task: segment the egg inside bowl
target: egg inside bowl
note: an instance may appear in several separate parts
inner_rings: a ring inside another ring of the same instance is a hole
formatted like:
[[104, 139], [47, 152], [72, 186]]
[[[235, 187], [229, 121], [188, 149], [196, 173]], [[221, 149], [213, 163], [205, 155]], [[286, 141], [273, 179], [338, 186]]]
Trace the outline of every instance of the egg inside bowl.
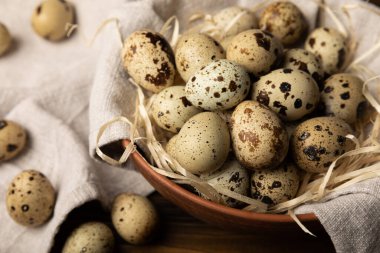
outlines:
[[[298, 234], [303, 232], [293, 219], [289, 215], [283, 214], [275, 214], [257, 213], [233, 208], [209, 201], [200, 197], [177, 184], [168, 178], [157, 173], [153, 170], [143, 156], [138, 152], [133, 152], [130, 157], [139, 171], [150, 184], [164, 197], [191, 215], [205, 222], [222, 228], [243, 231], [260, 231], [260, 233], [276, 234], [285, 232], [293, 234]], [[323, 228], [316, 216], [312, 213], [308, 214], [296, 215], [300, 222], [315, 234], [324, 233]], [[131, 141], [125, 139], [121, 144], [126, 148]]]

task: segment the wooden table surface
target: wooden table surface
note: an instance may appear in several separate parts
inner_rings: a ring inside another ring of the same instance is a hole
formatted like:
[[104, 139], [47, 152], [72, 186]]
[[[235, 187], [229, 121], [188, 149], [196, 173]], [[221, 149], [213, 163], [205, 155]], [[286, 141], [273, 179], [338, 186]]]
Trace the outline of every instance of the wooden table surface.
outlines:
[[[332, 242], [326, 234], [315, 238], [306, 234], [295, 237], [287, 235], [272, 236], [255, 231], [251, 233], [223, 230], [195, 219], [164, 199], [159, 193], [153, 193], [150, 198], [157, 208], [159, 212], [161, 220], [161, 226], [154, 240], [148, 244], [139, 246], [132, 246], [124, 241], [114, 233], [117, 239], [117, 244], [115, 252], [127, 253], [143, 253], [147, 252], [156, 253], [185, 253], [216, 252], [220, 253], [227, 252], [244, 252], [267, 253], [279, 252], [283, 253], [290, 252], [294, 253], [303, 252], [313, 253], [314, 252], [334, 252], [334, 248]], [[51, 252], [61, 252], [62, 246], [67, 237], [72, 230], [80, 224], [87, 221], [95, 220], [104, 222], [112, 227], [110, 220], [110, 213], [103, 211], [98, 202], [90, 202], [73, 211], [61, 227], [55, 238], [55, 242]], [[380, 5], [380, 0], [374, 0], [370, 2]]]

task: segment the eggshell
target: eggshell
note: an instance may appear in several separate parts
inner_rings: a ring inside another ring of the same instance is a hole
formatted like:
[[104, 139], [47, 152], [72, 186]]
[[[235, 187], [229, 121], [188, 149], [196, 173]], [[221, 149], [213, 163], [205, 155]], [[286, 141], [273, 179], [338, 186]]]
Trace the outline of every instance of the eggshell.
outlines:
[[176, 148], [176, 144], [175, 143], [178, 136], [178, 134], [173, 136], [170, 139], [167, 143], [165, 147], [166, 152], [172, 156], [173, 157], [175, 157]]
[[334, 117], [316, 117], [303, 122], [295, 130], [291, 139], [291, 150], [293, 159], [298, 166], [300, 168], [308, 172], [315, 173], [322, 173], [327, 171], [332, 162], [342, 154], [355, 148], [354, 142], [344, 136], [353, 133], [349, 125], [341, 119]]
[[25, 147], [26, 143], [26, 137], [27, 135], [25, 130], [18, 124], [12, 121], [6, 120], [0, 120], [0, 162], [8, 160], [13, 158], [19, 154]]
[[282, 55], [283, 48], [280, 41], [270, 34], [257, 29], [252, 29], [240, 33], [233, 38], [227, 49], [226, 55], [228, 60], [234, 61], [244, 67], [250, 72], [257, 76], [263, 75], [267, 73], [272, 69], [279, 65], [279, 61]]
[[297, 48], [287, 50], [284, 54], [283, 63], [283, 68], [297, 69], [306, 72], [312, 76], [319, 86], [320, 90], [322, 90], [322, 86], [323, 78], [324, 74], [322, 66], [318, 58], [312, 53], [306, 50]]
[[158, 225], [159, 217], [155, 208], [149, 200], [145, 197], [129, 193], [122, 193], [117, 196], [113, 202], [111, 214], [113, 224], [117, 232], [123, 239], [132, 244], [141, 244], [150, 240]]
[[331, 75], [339, 71], [343, 67], [345, 63], [348, 50], [347, 46], [346, 39], [341, 33], [334, 29], [333, 28], [318, 28], [311, 32], [305, 42], [305, 49], [311, 52], [317, 56], [320, 60], [325, 73]]
[[112, 253], [114, 248], [114, 237], [112, 232], [110, 228], [106, 225], [102, 223], [98, 222], [88, 222], [81, 225], [72, 232], [66, 241], [63, 248], [62, 253], [72, 253], [76, 252], [94, 253]]
[[[250, 182], [249, 174], [247, 170], [241, 166], [237, 160], [231, 157], [226, 161], [222, 167], [218, 170], [210, 174], [205, 176], [205, 177], [210, 185], [215, 187], [219, 187], [223, 189], [229, 190], [248, 197], [248, 193], [250, 185], [249, 180]], [[221, 195], [222, 199], [224, 205], [236, 208], [243, 205], [244, 204], [239, 201], [225, 195]]]
[[12, 44], [12, 38], [7, 28], [4, 24], [0, 23], [0, 56], [4, 54], [8, 51]]
[[201, 110], [194, 106], [187, 99], [185, 95], [185, 86], [171, 86], [161, 91], [157, 96], [153, 103], [152, 108], [152, 115], [157, 124], [162, 128], [169, 131], [174, 133], [178, 133], [181, 128], [186, 121], [190, 118], [196, 114], [201, 112]]
[[355, 123], [358, 118], [362, 113], [366, 106], [366, 100], [362, 93], [363, 81], [359, 78], [351, 74], [345, 73], [335, 74], [325, 81], [324, 88], [321, 94], [321, 104], [322, 104], [326, 114], [329, 115], [335, 116], [345, 121], [350, 124]]
[[225, 58], [225, 52], [221, 45], [217, 41], [210, 37], [204, 34], [196, 33], [191, 33], [189, 34], [182, 35], [178, 42], [176, 47], [175, 58], [179, 74], [181, 75], [182, 79], [186, 82], [198, 71], [203, 67], [204, 67], [214, 60], [223, 59]]
[[235, 63], [227, 60], [218, 60], [212, 62], [204, 68], [197, 72], [187, 83], [185, 87], [186, 98], [194, 105], [205, 110], [224, 110], [232, 108], [242, 101], [246, 96], [250, 88], [250, 81], [249, 76], [243, 68]]
[[49, 180], [40, 172], [33, 170], [26, 170], [17, 175], [12, 181], [8, 189], [6, 199], [6, 204], [9, 215], [15, 221], [21, 225], [29, 227], [36, 227], [45, 223], [51, 216], [53, 212], [56, 197], [55, 195], [55, 191]]
[[293, 121], [301, 118], [307, 114], [313, 111], [318, 103], [320, 94], [318, 86], [312, 77], [305, 72], [299, 70], [287, 69], [279, 69], [273, 71], [266, 75], [261, 77], [253, 86], [252, 93], [252, 99], [256, 100], [261, 103], [269, 107], [274, 111], [283, 119], [289, 121]]
[[225, 161], [228, 155], [230, 147], [230, 135], [226, 123], [216, 113], [210, 112], [202, 112], [189, 119], [183, 126], [173, 144], [175, 152], [170, 154], [186, 169], [190, 172], [196, 174], [200, 174], [214, 171], [221, 167]]
[[263, 30], [267, 31], [272, 34], [276, 37], [281, 41], [284, 46], [289, 46], [297, 42], [301, 39], [304, 32], [307, 26], [306, 21], [301, 11], [297, 6], [290, 2], [284, 1], [279, 1], [271, 4], [265, 8], [261, 15], [259, 22], [259, 28]]
[[296, 195], [300, 184], [299, 170], [294, 164], [285, 162], [276, 168], [269, 170], [263, 170], [253, 171], [251, 177], [251, 194], [253, 199], [259, 200], [269, 205], [276, 205], [283, 202], [293, 199]]
[[65, 1], [55, 0], [45, 0], [35, 8], [32, 17], [32, 26], [35, 32], [40, 36], [48, 40], [54, 41], [58, 41], [66, 38], [67, 31], [66, 30], [66, 24], [68, 23], [73, 24], [75, 15], [74, 8], [72, 4]]
[[233, 148], [237, 159], [244, 167], [249, 169], [258, 170], [275, 167], [282, 162], [286, 155], [287, 154], [289, 141], [287, 132], [284, 125], [275, 113], [265, 106], [255, 101], [244, 101], [236, 107], [232, 115], [231, 122], [231, 133]]
[[167, 87], [173, 85], [176, 71], [175, 66], [174, 54], [169, 44], [163, 36], [156, 32], [147, 30], [143, 30], [139, 31], [136, 31], [129, 36], [124, 42], [122, 53], [123, 64], [129, 75], [133, 78], [135, 82], [151, 92], [157, 93]]
[[235, 36], [228, 36], [230, 37], [223, 38], [220, 43], [221, 45], [224, 49], [225, 50], [227, 50], [228, 47], [232, 41], [234, 37]]
[[[231, 6], [221, 10], [217, 14], [213, 16], [213, 20], [216, 26], [224, 30], [229, 26], [229, 29], [223, 34], [225, 37], [232, 36], [249, 29], [258, 28], [258, 23], [255, 14], [247, 9], [236, 6]], [[235, 23], [231, 23], [237, 15], [241, 15], [239, 19]]]

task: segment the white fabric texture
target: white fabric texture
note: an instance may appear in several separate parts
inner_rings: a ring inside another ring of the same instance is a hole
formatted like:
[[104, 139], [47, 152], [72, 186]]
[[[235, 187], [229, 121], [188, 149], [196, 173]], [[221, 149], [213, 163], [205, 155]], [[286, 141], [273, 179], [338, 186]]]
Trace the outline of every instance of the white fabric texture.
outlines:
[[[245, 6], [252, 6], [256, 1], [206, 1], [162, 0], [124, 1], [120, 0], [102, 1], [83, 0], [74, 2], [81, 31], [68, 40], [60, 43], [52, 43], [45, 41], [34, 34], [30, 25], [30, 16], [36, 2], [16, 0], [5, 0], [0, 9], [1, 22], [5, 23], [17, 41], [16, 46], [10, 53], [0, 59], [0, 116], [19, 122], [28, 130], [30, 144], [21, 156], [0, 166], [0, 252], [44, 252], [48, 252], [55, 234], [68, 213], [74, 208], [90, 200], [99, 199], [106, 207], [114, 195], [122, 191], [131, 191], [145, 195], [152, 191], [151, 186], [135, 171], [131, 162], [126, 163], [127, 170], [108, 166], [90, 159], [87, 150], [94, 156], [95, 140], [100, 126], [113, 118], [121, 115], [130, 117], [134, 110], [134, 88], [126, 81], [128, 76], [122, 66], [120, 40], [113, 25], [107, 26], [91, 49], [85, 47], [82, 38], [83, 33], [87, 36], [91, 35], [102, 21], [108, 17], [118, 17], [121, 21], [122, 33], [124, 37], [137, 29], [146, 28], [158, 30], [171, 15], [177, 14], [182, 24], [193, 12], [206, 10], [212, 12], [235, 3]], [[359, 184], [346, 190], [328, 197], [323, 203], [304, 206], [298, 209], [298, 213], [315, 212], [331, 237], [338, 252], [380, 252], [379, 242], [380, 226], [379, 179], [374, 179]], [[5, 193], [12, 178], [23, 169], [37, 169], [44, 173], [50, 180], [58, 192], [54, 215], [48, 223], [38, 228], [29, 229], [18, 225], [11, 220], [5, 209]], [[358, 52], [363, 52], [376, 42], [380, 34], [380, 28], [376, 28], [380, 17], [356, 8], [351, 11], [356, 35], [362, 40]], [[101, 145], [129, 137], [129, 128], [122, 124], [115, 124], [102, 136]], [[317, 7], [313, 1], [295, 1], [309, 19], [310, 27], [315, 25]], [[368, 64], [376, 73], [380, 66], [380, 59], [368, 59]], [[334, 8], [346, 1], [328, 1]]]

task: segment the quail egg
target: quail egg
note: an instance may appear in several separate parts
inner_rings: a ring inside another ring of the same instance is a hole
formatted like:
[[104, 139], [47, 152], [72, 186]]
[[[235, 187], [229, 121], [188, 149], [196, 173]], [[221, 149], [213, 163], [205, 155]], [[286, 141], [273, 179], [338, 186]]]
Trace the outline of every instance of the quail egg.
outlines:
[[117, 232], [123, 239], [132, 244], [141, 244], [150, 240], [158, 226], [159, 218], [157, 211], [151, 202], [145, 197], [130, 193], [122, 193], [116, 197], [112, 205], [111, 215], [113, 224]]
[[346, 135], [353, 134], [352, 130], [348, 124], [342, 120], [336, 117], [316, 117], [303, 122], [296, 128], [291, 139], [291, 150], [293, 159], [298, 166], [300, 168], [308, 172], [315, 173], [321, 173], [326, 172], [334, 160], [346, 152], [355, 148], [354, 144], [350, 139], [346, 138]]
[[204, 68], [197, 72], [187, 83], [185, 89], [186, 97], [193, 105], [206, 110], [226, 110], [235, 106], [245, 98], [250, 88], [250, 79], [248, 74], [244, 68], [233, 62], [224, 59], [212, 62]]
[[319, 86], [320, 90], [322, 90], [322, 86], [323, 78], [324, 74], [322, 66], [318, 58], [312, 53], [306, 50], [297, 48], [287, 50], [284, 54], [283, 64], [283, 68], [297, 69], [306, 72], [312, 76]]
[[137, 31], [131, 34], [124, 42], [122, 53], [123, 64], [128, 73], [134, 80], [138, 84], [147, 90], [156, 93], [174, 84], [175, 74], [176, 74], [175, 65], [174, 54], [169, 44], [163, 36], [153, 31], [145, 30]]
[[74, 8], [72, 4], [67, 2], [64, 0], [46, 0], [39, 4], [36, 8], [33, 13], [32, 18], [32, 26], [35, 32], [42, 37], [48, 40], [54, 41], [58, 41], [64, 39], [67, 33], [66, 30], [66, 26], [68, 23], [73, 24], [75, 15], [74, 12]]
[[196, 114], [201, 112], [201, 110], [194, 106], [187, 99], [185, 95], [185, 86], [171, 86], [161, 91], [157, 96], [153, 103], [152, 108], [152, 115], [157, 124], [162, 128], [169, 131], [174, 133], [178, 133], [184, 123], [190, 118]]
[[245, 168], [256, 170], [262, 169], [273, 168], [280, 164], [284, 159], [287, 153], [289, 144], [288, 135], [284, 125], [276, 114], [267, 107], [255, 101], [244, 101], [237, 106], [234, 111], [231, 118], [231, 133], [233, 149], [237, 159]]
[[[242, 195], [248, 196], [249, 187], [250, 187], [249, 180], [250, 182], [248, 171], [240, 165], [238, 161], [230, 157], [220, 169], [206, 176], [207, 181], [210, 185], [214, 187], [218, 187], [235, 192]], [[242, 206], [242, 203], [235, 199], [225, 195], [221, 195], [222, 199], [224, 205], [236, 208], [237, 207]]]
[[299, 187], [300, 181], [300, 172], [298, 168], [292, 163], [285, 162], [281, 164], [281, 165], [274, 169], [253, 171], [251, 177], [251, 195], [253, 199], [259, 200], [266, 204], [271, 205], [276, 205], [283, 202], [293, 199], [296, 195]]
[[18, 124], [12, 121], [6, 120], [0, 120], [0, 162], [8, 160], [13, 158], [19, 154], [24, 148], [26, 144], [26, 131]]
[[18, 223], [24, 226], [31, 227], [36, 227], [45, 223], [51, 216], [53, 212], [56, 197], [54, 188], [46, 177], [46, 176], [39, 172], [34, 170], [26, 170], [17, 175], [12, 181], [8, 189], [6, 199], [6, 204], [8, 212], [11, 218]]
[[106, 225], [100, 222], [88, 222], [81, 225], [72, 232], [66, 241], [63, 248], [62, 253], [72, 253], [76, 252], [81, 253], [112, 253], [114, 248], [114, 237], [112, 232], [110, 228]]
[[230, 136], [227, 125], [223, 119], [213, 112], [202, 112], [189, 119], [183, 126], [173, 142], [167, 150], [171, 156], [177, 160], [181, 166], [182, 166], [190, 172], [196, 174], [200, 174], [214, 171], [221, 167], [227, 158], [230, 148]]
[[190, 33], [182, 36], [179, 40], [176, 47], [175, 56], [178, 71], [184, 81], [186, 82], [199, 70], [207, 65], [212, 61], [225, 58], [225, 54], [224, 50], [220, 44], [212, 38], [204, 34], [196, 33]]
[[327, 115], [332, 115], [342, 119], [348, 123], [353, 125], [360, 115], [359, 115], [366, 106], [366, 100], [362, 93], [363, 81], [359, 78], [354, 75], [346, 73], [339, 74], [335, 74], [325, 81], [324, 88], [321, 94], [321, 103]]
[[269, 107], [274, 111], [283, 119], [289, 121], [293, 121], [301, 118], [307, 114], [313, 111], [318, 103], [320, 94], [318, 86], [314, 79], [308, 74], [306, 72], [294, 69], [279, 69], [273, 71], [266, 75], [261, 77], [253, 86], [252, 93], [252, 99], [256, 100], [261, 103]]
[[259, 22], [259, 28], [269, 32], [279, 39], [283, 45], [288, 46], [298, 42], [301, 38], [307, 26], [306, 21], [302, 13], [298, 7], [292, 3], [287, 1], [279, 1], [281, 2], [276, 2], [266, 7], [261, 16]]
[[[224, 30], [225, 28], [224, 37], [233, 36], [237, 34], [246, 30], [256, 28], [258, 27], [257, 20], [255, 14], [247, 9], [237, 6], [232, 6], [223, 9], [213, 16], [213, 21], [216, 25], [218, 27]], [[240, 18], [237, 19], [236, 22], [232, 23], [239, 14]]]
[[348, 52], [348, 47], [346, 42], [346, 38], [338, 31], [334, 29], [330, 28], [323, 27], [316, 29], [310, 33], [305, 43], [305, 49], [313, 53], [320, 59], [323, 69], [326, 74], [331, 75], [341, 70], [345, 63]]
[[263, 75], [267, 73], [272, 69], [279, 65], [279, 62], [282, 55], [283, 48], [280, 41], [270, 34], [258, 29], [252, 29], [240, 33], [233, 38], [228, 47], [226, 53], [227, 59], [235, 62], [244, 67], [250, 72], [257, 76]]

